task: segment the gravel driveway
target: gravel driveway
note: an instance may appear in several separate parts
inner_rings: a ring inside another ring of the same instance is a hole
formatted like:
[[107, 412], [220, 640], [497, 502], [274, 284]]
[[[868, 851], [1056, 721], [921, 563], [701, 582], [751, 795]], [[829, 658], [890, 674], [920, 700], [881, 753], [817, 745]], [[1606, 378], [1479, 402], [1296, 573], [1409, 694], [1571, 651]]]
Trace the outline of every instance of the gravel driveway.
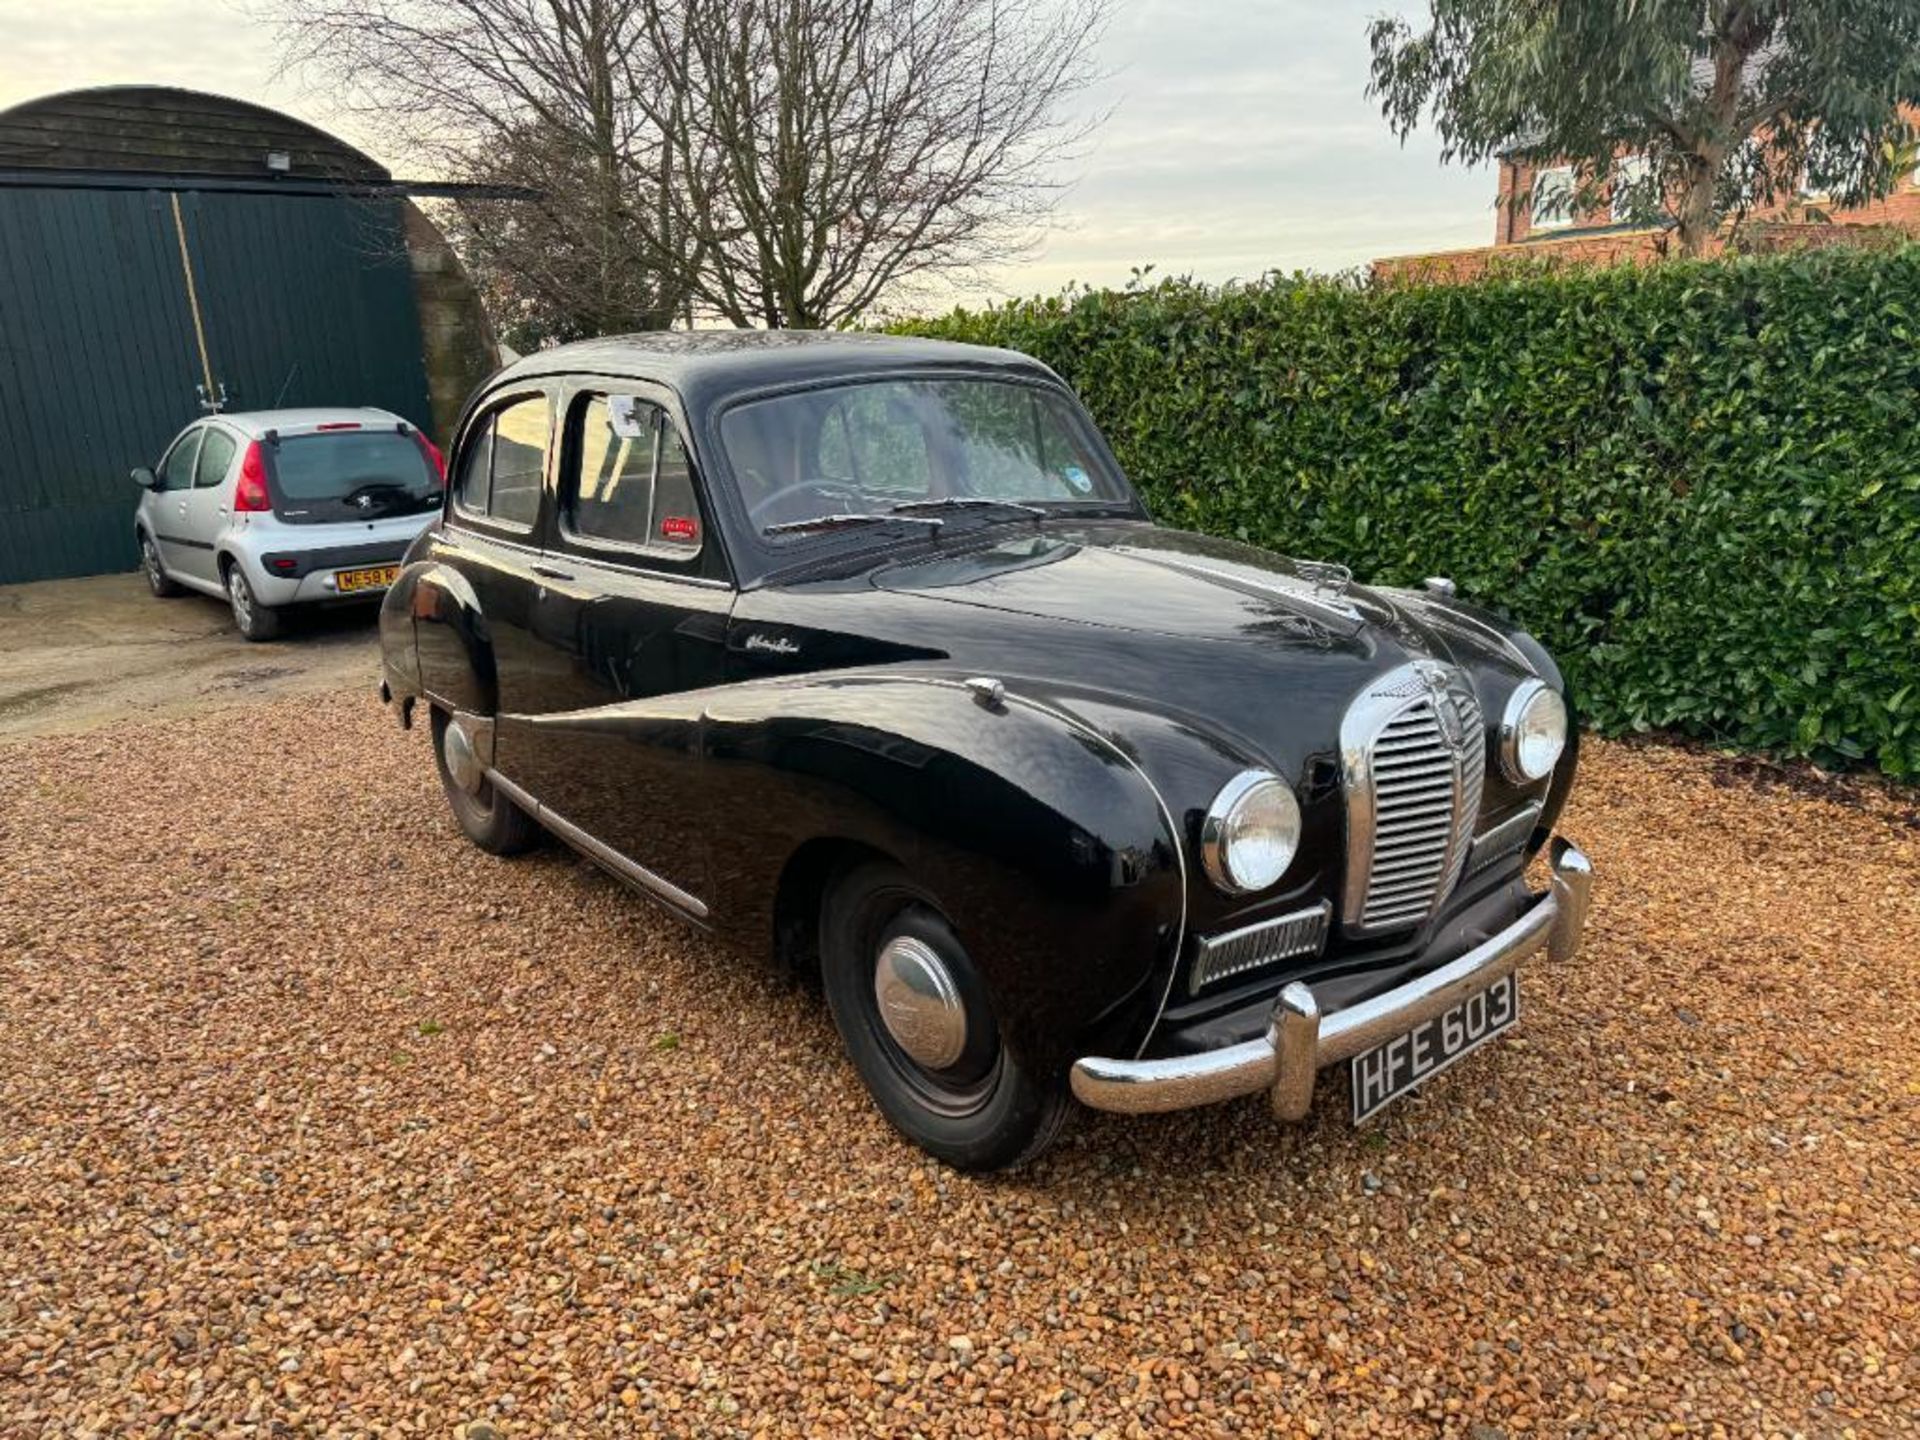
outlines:
[[1178, 1116], [1088, 1117], [1032, 1172], [991, 1182], [948, 1173], [893, 1137], [860, 1092], [817, 998], [715, 951], [558, 848], [503, 863], [461, 842], [439, 797], [424, 735], [401, 735], [360, 694], [224, 712], [215, 724], [36, 738], [0, 752], [0, 1434], [577, 1435], [668, 1432], [705, 1435], [1576, 1434], [1895, 1435], [1920, 1423], [1920, 828], [1884, 795], [1852, 806], [1730, 776], [1724, 761], [1596, 743], [1568, 822], [1601, 873], [1588, 949], [1572, 966], [1526, 976], [1522, 1026], [1359, 1134], [1329, 1085], [1309, 1126], [1278, 1129], [1258, 1101]]

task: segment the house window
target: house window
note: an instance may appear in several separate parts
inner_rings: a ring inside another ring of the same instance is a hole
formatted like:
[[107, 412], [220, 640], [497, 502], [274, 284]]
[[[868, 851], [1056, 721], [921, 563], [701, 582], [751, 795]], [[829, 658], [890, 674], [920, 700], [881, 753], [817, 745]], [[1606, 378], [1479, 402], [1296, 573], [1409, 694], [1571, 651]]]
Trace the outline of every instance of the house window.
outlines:
[[1656, 199], [1647, 192], [1652, 169], [1649, 160], [1644, 155], [1634, 155], [1623, 158], [1616, 169], [1612, 198], [1612, 218], [1617, 224], [1634, 220], [1637, 210], [1643, 218]]
[[1566, 228], [1572, 225], [1575, 188], [1573, 166], [1567, 165], [1541, 169], [1535, 176], [1530, 228], [1541, 230]]

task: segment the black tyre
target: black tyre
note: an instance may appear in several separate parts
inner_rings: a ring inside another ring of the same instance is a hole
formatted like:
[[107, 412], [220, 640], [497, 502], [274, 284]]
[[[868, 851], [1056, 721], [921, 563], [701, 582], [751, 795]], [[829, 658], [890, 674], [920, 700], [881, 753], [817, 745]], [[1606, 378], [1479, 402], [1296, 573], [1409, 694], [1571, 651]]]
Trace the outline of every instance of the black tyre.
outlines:
[[1001, 1032], [978, 974], [933, 897], [895, 865], [876, 862], [856, 866], [833, 883], [823, 908], [821, 942], [823, 987], [847, 1052], [881, 1110], [896, 1128], [932, 1155], [959, 1169], [978, 1172], [1011, 1168], [1037, 1156], [1055, 1139], [1073, 1105], [1063, 1078], [1031, 1075], [1003, 1045]]
[[525, 852], [537, 843], [542, 833], [537, 822], [504, 795], [488, 780], [482, 777], [471, 790], [459, 784], [449, 766], [447, 750], [448, 713], [437, 708], [432, 711], [431, 725], [436, 765], [445, 795], [462, 830], [473, 843], [492, 854], [504, 856]]
[[259, 642], [274, 639], [282, 632], [282, 616], [278, 610], [260, 603], [252, 590], [242, 567], [237, 563], [229, 563], [226, 569], [226, 588], [236, 628], [248, 641]]
[[162, 598], [171, 598], [183, 594], [183, 588], [167, 575], [157, 545], [152, 536], [143, 529], [138, 534], [143, 573], [153, 595]]

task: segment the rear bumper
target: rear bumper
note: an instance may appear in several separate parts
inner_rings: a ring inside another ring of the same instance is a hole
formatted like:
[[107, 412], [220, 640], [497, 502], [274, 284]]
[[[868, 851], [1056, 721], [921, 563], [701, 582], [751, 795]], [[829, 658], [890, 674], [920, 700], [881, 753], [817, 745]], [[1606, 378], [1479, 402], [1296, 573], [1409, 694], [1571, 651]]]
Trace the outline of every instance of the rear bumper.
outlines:
[[334, 578], [338, 572], [400, 565], [407, 548], [433, 517], [427, 516], [358, 526], [317, 525], [304, 526], [262, 521], [234, 525], [222, 536], [219, 548], [243, 566], [258, 601], [269, 606], [379, 599], [386, 587], [342, 591]]
[[1089, 1057], [1076, 1061], [1070, 1076], [1074, 1095], [1092, 1108], [1127, 1113], [1170, 1112], [1267, 1090], [1278, 1118], [1298, 1121], [1309, 1112], [1317, 1070], [1345, 1061], [1419, 1025], [1500, 978], [1543, 949], [1556, 961], [1572, 957], [1580, 947], [1588, 910], [1593, 868], [1585, 855], [1565, 839], [1552, 844], [1552, 886], [1510, 926], [1460, 957], [1379, 996], [1323, 1016], [1310, 987], [1297, 981], [1283, 989], [1263, 1037], [1200, 1054], [1145, 1061]]

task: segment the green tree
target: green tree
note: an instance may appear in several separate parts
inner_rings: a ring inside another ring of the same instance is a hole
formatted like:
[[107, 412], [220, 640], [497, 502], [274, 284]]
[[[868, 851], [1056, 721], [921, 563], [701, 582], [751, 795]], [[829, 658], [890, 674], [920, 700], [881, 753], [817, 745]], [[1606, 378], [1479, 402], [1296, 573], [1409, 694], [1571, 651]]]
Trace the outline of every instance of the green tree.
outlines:
[[1815, 192], [1841, 207], [1886, 195], [1911, 165], [1911, 128], [1900, 107], [1920, 103], [1920, 0], [1431, 0], [1429, 19], [1421, 29], [1398, 17], [1371, 23], [1372, 95], [1403, 140], [1428, 116], [1443, 142], [1443, 160], [1478, 163], [1503, 155], [1530, 161], [1574, 161], [1579, 179], [1567, 201], [1583, 208], [1612, 193], [1621, 156], [1643, 155], [1614, 198], [1622, 216], [1645, 222], [1663, 218], [1673, 223], [1682, 252], [1698, 254], [1729, 218]]

